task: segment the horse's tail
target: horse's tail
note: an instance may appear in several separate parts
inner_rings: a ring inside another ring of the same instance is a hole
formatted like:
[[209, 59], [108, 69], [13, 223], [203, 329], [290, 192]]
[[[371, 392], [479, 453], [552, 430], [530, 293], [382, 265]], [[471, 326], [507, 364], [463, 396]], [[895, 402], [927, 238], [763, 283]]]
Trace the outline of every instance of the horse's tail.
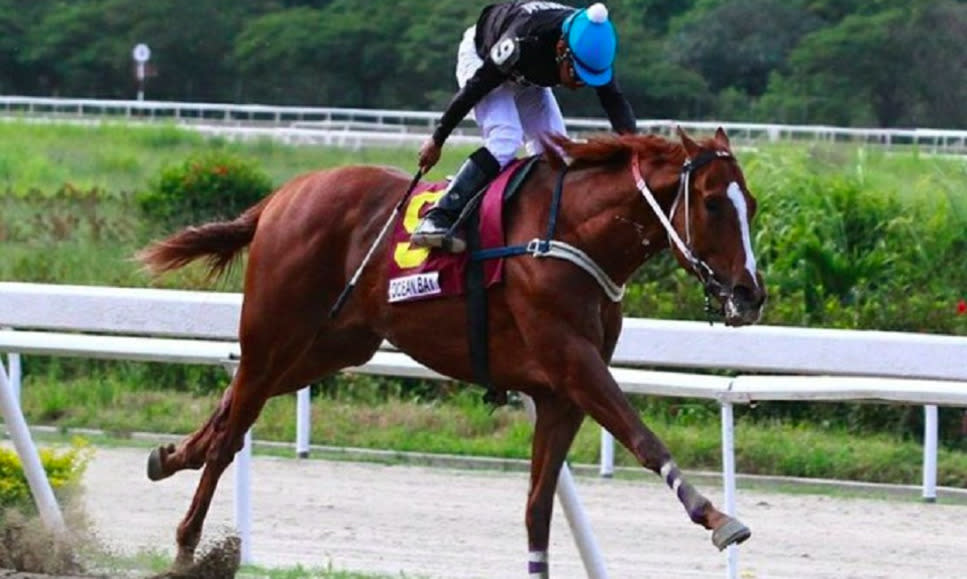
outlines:
[[211, 280], [215, 279], [227, 270], [245, 247], [249, 245], [253, 238], [261, 215], [271, 196], [268, 196], [257, 204], [249, 208], [233, 220], [207, 223], [199, 226], [191, 226], [162, 240], [155, 242], [138, 252], [135, 257], [149, 273], [156, 276], [182, 267], [198, 259], [205, 258]]

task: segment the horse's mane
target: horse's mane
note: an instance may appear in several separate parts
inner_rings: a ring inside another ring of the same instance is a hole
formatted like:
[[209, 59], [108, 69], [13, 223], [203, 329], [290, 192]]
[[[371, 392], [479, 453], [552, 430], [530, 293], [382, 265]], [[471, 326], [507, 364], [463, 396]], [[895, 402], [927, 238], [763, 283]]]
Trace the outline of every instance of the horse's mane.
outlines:
[[644, 156], [681, 165], [685, 159], [685, 151], [681, 144], [656, 135], [620, 135], [606, 134], [593, 136], [585, 140], [576, 141], [561, 135], [552, 136], [548, 140], [553, 146], [545, 147], [545, 157], [551, 166], [557, 170], [567, 164], [560, 154], [559, 150], [571, 159], [570, 168], [575, 169], [590, 165], [596, 166], [626, 164], [632, 151]]

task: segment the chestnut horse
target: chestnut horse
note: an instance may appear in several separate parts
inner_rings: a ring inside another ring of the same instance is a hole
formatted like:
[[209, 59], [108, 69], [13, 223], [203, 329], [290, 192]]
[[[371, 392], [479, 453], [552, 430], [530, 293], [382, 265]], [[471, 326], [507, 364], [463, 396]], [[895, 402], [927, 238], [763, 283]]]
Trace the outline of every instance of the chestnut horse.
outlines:
[[[494, 388], [524, 392], [534, 400], [536, 411], [526, 515], [531, 577], [548, 577], [547, 553], [554, 492], [563, 461], [586, 414], [612, 433], [644, 467], [660, 475], [677, 496], [691, 521], [712, 531], [712, 541], [720, 550], [749, 538], [749, 528], [718, 509], [683, 477], [663, 442], [644, 425], [609, 372], [608, 366], [622, 326], [620, 288], [648, 258], [669, 247], [683, 267], [695, 275], [720, 305], [727, 325], [756, 323], [767, 295], [752, 252], [749, 227], [757, 206], [722, 128], [712, 138], [696, 142], [679, 129], [680, 143], [655, 136], [602, 136], [579, 142], [560, 137], [539, 162], [519, 191], [504, 207], [506, 243], [523, 244], [545, 233], [552, 206], [559, 206], [555, 240], [584, 252], [585, 263], [523, 255], [504, 260], [503, 282], [488, 289], [489, 369]], [[137, 257], [156, 275], [203, 257], [216, 275], [249, 246], [239, 333], [242, 356], [235, 376], [208, 422], [177, 445], [157, 447], [148, 458], [148, 477], [158, 481], [181, 470], [205, 467], [190, 507], [177, 530], [176, 569], [190, 568], [216, 485], [269, 397], [289, 393], [343, 368], [366, 364], [384, 339], [429, 368], [459, 380], [474, 380], [467, 336], [467, 308], [462, 298], [443, 298], [400, 304], [387, 303], [388, 261], [392, 246], [381, 235], [410, 179], [396, 169], [352, 165], [297, 177], [233, 220], [190, 227], [144, 249]], [[357, 270], [358, 286], [337, 317], [329, 317], [330, 309]], [[369, 266], [359, 269], [368, 254], [375, 257]]]

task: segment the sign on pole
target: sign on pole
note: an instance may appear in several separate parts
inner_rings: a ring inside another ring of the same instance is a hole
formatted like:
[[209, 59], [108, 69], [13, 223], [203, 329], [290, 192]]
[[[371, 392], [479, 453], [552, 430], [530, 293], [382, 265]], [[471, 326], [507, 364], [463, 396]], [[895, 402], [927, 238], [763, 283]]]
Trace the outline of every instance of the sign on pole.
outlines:
[[151, 52], [149, 47], [143, 43], [136, 44], [132, 51], [132, 56], [136, 63], [136, 72], [138, 83], [138, 95], [137, 97], [139, 101], [143, 100], [144, 94], [145, 64], [150, 58]]

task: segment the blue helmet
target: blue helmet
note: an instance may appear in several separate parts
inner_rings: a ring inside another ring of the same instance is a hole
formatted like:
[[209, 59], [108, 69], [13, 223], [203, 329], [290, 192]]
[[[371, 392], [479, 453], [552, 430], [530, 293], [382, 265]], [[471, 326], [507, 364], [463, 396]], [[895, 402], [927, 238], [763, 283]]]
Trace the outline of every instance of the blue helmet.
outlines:
[[601, 3], [596, 3], [587, 8], [577, 11], [566, 19], [562, 25], [562, 32], [573, 57], [575, 71], [580, 79], [589, 86], [595, 87], [607, 84], [612, 78], [612, 67], [617, 47], [617, 38], [613, 25], [608, 17], [608, 9]]

